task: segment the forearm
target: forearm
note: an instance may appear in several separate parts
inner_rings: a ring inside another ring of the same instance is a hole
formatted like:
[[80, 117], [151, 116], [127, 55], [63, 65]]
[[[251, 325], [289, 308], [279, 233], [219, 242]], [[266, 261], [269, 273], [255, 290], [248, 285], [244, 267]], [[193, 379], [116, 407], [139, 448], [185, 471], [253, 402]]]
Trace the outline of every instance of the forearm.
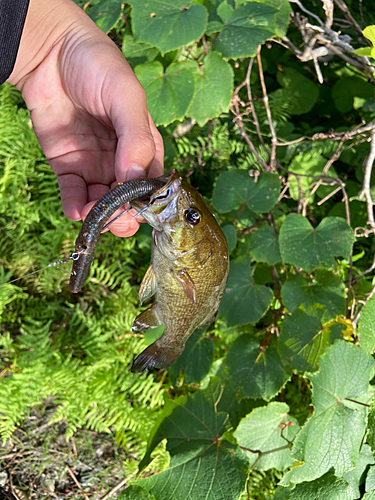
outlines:
[[7, 81], [21, 90], [27, 77], [48, 55], [53, 48], [62, 44], [67, 34], [70, 30], [74, 30], [75, 25], [80, 24], [80, 31], [86, 25], [88, 33], [94, 24], [88, 17], [75, 3], [70, 0], [31, 0], [27, 14], [20, 45], [15, 65], [12, 73]]

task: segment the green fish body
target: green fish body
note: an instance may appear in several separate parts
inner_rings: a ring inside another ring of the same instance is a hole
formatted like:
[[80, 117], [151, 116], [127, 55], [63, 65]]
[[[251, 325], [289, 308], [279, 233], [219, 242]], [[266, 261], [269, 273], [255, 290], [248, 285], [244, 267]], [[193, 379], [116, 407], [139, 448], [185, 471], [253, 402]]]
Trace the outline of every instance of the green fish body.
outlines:
[[[131, 329], [135, 332], [141, 332], [159, 325], [165, 326], [163, 335], [139, 355], [133, 363], [132, 371], [139, 372], [149, 368], [166, 368], [182, 353], [187, 340], [196, 328], [212, 323], [215, 319], [227, 280], [229, 269], [229, 253], [225, 236], [200, 194], [175, 172], [171, 172], [171, 177], [165, 186], [151, 196], [151, 205], [141, 213], [153, 228], [152, 260], [149, 268], [141, 284], [139, 296], [142, 303], [156, 294], [157, 301], [139, 315], [135, 320]], [[132, 204], [138, 210], [144, 209], [146, 204], [136, 199]]]

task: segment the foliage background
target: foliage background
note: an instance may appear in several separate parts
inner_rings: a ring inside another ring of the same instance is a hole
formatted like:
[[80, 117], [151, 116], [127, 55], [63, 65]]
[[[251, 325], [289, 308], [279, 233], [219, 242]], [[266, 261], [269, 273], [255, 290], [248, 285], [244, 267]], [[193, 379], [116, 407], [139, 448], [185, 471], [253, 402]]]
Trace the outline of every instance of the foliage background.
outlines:
[[[118, 0], [77, 1], [122, 50], [146, 90], [150, 111], [165, 140], [166, 169], [177, 168], [206, 197], [226, 234], [231, 252], [231, 273], [216, 324], [191, 336], [182, 357], [166, 371], [140, 375], [129, 372], [131, 361], [156, 334], [132, 335], [131, 324], [140, 309], [136, 293], [149, 263], [151, 246], [150, 230], [146, 225], [131, 239], [121, 240], [107, 233], [101, 238], [83, 294], [72, 297], [68, 290], [69, 266], [46, 267], [50, 263], [71, 253], [80, 225], [63, 218], [56, 181], [34, 136], [28, 113], [18, 93], [7, 84], [0, 88], [0, 225], [1, 231], [0, 286], [0, 430], [2, 438], [0, 484], [6, 494], [65, 498], [100, 497], [117, 483], [123, 499], [304, 499], [370, 499], [375, 496], [373, 380], [375, 339], [373, 178], [372, 169], [375, 153], [375, 108], [371, 26], [362, 35], [362, 28], [373, 23], [370, 6], [354, 2], [265, 0], [261, 2], [203, 0], [122, 4]], [[104, 443], [111, 448], [110, 458], [98, 460]], [[57, 448], [63, 457], [48, 461]], [[24, 276], [43, 267], [43, 272]]]

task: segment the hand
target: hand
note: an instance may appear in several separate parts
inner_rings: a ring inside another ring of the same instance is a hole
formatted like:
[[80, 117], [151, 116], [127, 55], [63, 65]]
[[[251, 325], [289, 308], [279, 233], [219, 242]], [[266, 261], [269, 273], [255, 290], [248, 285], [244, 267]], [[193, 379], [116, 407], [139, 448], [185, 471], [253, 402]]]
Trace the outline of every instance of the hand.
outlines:
[[[114, 44], [90, 19], [85, 13], [70, 0], [31, 0], [15, 68], [8, 81], [20, 89], [30, 113], [35, 133], [50, 165], [58, 178], [64, 214], [75, 221], [85, 217], [94, 203], [114, 185], [125, 180], [148, 175], [152, 177], [161, 175], [163, 170], [163, 141], [148, 113], [145, 93], [130, 67]], [[135, 233], [140, 224], [135, 220], [128, 222], [132, 215], [126, 214], [110, 226], [110, 231], [119, 236], [130, 236]]]

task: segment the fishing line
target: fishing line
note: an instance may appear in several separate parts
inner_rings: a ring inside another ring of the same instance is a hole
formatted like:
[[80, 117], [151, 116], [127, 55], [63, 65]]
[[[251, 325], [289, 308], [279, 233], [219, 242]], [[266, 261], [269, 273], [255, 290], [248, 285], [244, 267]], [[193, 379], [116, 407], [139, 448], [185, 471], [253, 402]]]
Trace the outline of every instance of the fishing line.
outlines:
[[[86, 250], [83, 248], [77, 252], [73, 252], [68, 258], [60, 259], [54, 262], [49, 264], [43, 268], [37, 270], [7, 282], [0, 285], [0, 289], [6, 285], [11, 284], [17, 281], [30, 276], [41, 272], [51, 267], [54, 267], [58, 265], [66, 263], [70, 261], [76, 261], [80, 258], [80, 254]], [[104, 226], [103, 225], [102, 232], [112, 224], [113, 222], [126, 213], [134, 207], [130, 206], [122, 212]], [[153, 200], [131, 218], [132, 220], [143, 213], [145, 211], [153, 204], [154, 200]]]
[[0, 288], [17, 281], [35, 274], [43, 271], [48, 268], [56, 266], [62, 264], [66, 263], [71, 260], [75, 261], [79, 259], [80, 255], [84, 250], [84, 249], [79, 250], [81, 251], [76, 252], [72, 252], [72, 253], [69, 257], [62, 259], [60, 259], [54, 262], [49, 264], [45, 267], [32, 272], [20, 277], [7, 282], [0, 285]]

